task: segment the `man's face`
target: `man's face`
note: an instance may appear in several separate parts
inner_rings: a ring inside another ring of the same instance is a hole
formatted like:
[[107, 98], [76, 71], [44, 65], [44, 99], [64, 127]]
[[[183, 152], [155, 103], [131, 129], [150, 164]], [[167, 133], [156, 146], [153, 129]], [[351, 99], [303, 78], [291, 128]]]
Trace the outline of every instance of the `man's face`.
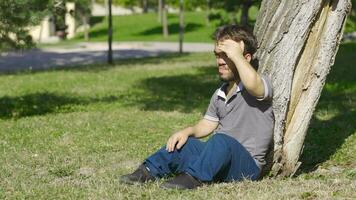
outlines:
[[226, 55], [226, 54], [217, 48], [217, 47], [219, 43], [216, 43], [215, 46], [214, 53], [216, 57], [216, 61], [217, 63], [219, 76], [220, 80], [224, 81], [225, 82], [235, 81], [239, 78], [238, 75], [235, 65]]

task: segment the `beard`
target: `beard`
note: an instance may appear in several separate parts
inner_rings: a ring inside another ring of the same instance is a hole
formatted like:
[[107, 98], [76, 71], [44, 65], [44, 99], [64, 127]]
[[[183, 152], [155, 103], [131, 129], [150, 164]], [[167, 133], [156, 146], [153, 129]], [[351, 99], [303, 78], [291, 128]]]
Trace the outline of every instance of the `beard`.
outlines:
[[220, 81], [225, 82], [230, 82], [236, 80], [233, 78], [229, 77], [225, 77], [219, 76]]
[[231, 73], [227, 74], [224, 78], [224, 76], [219, 75], [219, 79], [223, 82], [230, 82], [239, 80], [239, 76], [238, 74]]

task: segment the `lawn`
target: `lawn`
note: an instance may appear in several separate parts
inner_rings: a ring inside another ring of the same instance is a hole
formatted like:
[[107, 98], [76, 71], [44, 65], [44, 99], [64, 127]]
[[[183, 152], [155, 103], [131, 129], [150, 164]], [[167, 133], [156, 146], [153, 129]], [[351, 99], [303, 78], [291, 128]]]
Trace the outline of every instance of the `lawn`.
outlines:
[[104, 64], [65, 69], [0, 75], [0, 176], [0, 199], [240, 199], [352, 199], [356, 197], [356, 123], [355, 102], [356, 98], [355, 43], [342, 44], [328, 79], [309, 129], [302, 158], [303, 165], [295, 178], [266, 178], [257, 182], [244, 181], [239, 183], [216, 184], [189, 191], [163, 190], [159, 188], [159, 181], [142, 186], [121, 185], [118, 180], [119, 175], [131, 172], [144, 158], [164, 144], [170, 134], [200, 119], [208, 104], [210, 96], [219, 85], [213, 55], [205, 53], [177, 55], [173, 54], [156, 58], [149, 58], [130, 60], [120, 60], [112, 67]]
[[[179, 29], [179, 16], [176, 14], [169, 14], [168, 21], [169, 37], [163, 39], [162, 32], [162, 28], [160, 24], [157, 20], [157, 14], [153, 13], [146, 14], [138, 14], [123, 16], [113, 16], [113, 40], [116, 41], [178, 41]], [[185, 42], [211, 42], [211, 34], [215, 29], [215, 25], [206, 26], [205, 21], [205, 12], [187, 12], [185, 15]], [[107, 41], [107, 19], [102, 17], [93, 17], [91, 21], [98, 22], [90, 30], [89, 37], [90, 35], [90, 41]], [[80, 40], [84, 37], [80, 33], [75, 40]]]
[[[178, 41], [179, 31], [179, 17], [178, 13], [170, 13], [168, 16], [168, 21], [169, 37], [164, 38], [162, 34], [162, 25], [158, 22], [156, 13], [148, 13], [146, 14], [138, 14], [122, 16], [113, 16], [113, 40], [116, 41]], [[203, 11], [194, 12], [190, 11], [184, 13], [185, 32], [184, 37], [184, 42], [211, 42], [211, 35], [216, 28], [219, 22], [216, 20], [211, 21], [209, 25], [206, 24], [206, 13]], [[90, 41], [107, 41], [107, 32], [108, 26], [107, 19], [103, 17], [92, 17], [91, 22], [92, 26], [89, 33]], [[256, 17], [258, 9], [257, 7], [251, 7], [250, 16], [251, 23], [253, 23]], [[84, 34], [78, 34], [75, 41], [82, 40]]]

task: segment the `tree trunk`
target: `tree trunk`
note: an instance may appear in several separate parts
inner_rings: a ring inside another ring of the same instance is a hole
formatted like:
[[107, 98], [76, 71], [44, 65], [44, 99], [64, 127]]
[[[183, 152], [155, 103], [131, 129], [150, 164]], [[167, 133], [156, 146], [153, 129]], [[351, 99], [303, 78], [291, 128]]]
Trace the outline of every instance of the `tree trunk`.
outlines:
[[183, 45], [184, 29], [184, 13], [182, 12], [184, 12], [183, 8], [184, 10], [183, 4], [184, 4], [183, 0], [180, 0], [179, 9], [180, 7], [179, 12], [179, 52], [180, 54], [183, 53]]
[[210, 17], [209, 19], [210, 15], [211, 1], [210, 0], [206, 0], [206, 25], [209, 26], [210, 24]]
[[80, 17], [82, 17], [82, 21], [84, 28], [84, 37], [85, 41], [89, 41], [89, 27], [88, 18], [90, 18], [86, 15], [84, 14]]
[[162, 21], [163, 15], [163, 10], [162, 1], [164, 0], [158, 0], [158, 21], [161, 25], [162, 23], [163, 19]]
[[112, 27], [112, 0], [108, 0], [108, 62], [109, 64], [113, 64], [113, 58], [112, 53], [113, 55], [112, 48], [112, 36], [113, 32]]
[[162, 19], [162, 27], [163, 35], [166, 39], [167, 38], [169, 34], [168, 27], [168, 8], [166, 4], [166, 1], [164, 0], [162, 0], [162, 5], [163, 11], [162, 9], [163, 14]]
[[254, 32], [259, 42], [259, 48], [256, 54], [261, 66], [259, 72], [266, 74], [271, 78], [274, 90], [273, 108], [275, 116], [273, 162], [272, 171], [272, 175], [292, 176], [301, 164], [298, 160], [301, 153], [308, 126], [314, 110], [317, 103], [327, 75], [334, 60], [342, 35], [343, 28], [347, 14], [351, 8], [351, 4], [349, 0], [318, 0], [312, 1], [298, 0], [294, 1], [282, 0], [263, 0], [258, 18], [257, 19]]
[[148, 11], [148, 0], [141, 0], [141, 8], [142, 6], [143, 13], [147, 13]]
[[242, 4], [242, 11], [240, 19], [240, 25], [245, 26], [247, 26], [249, 24], [248, 21], [248, 12], [253, 3], [253, 0], [244, 0]]

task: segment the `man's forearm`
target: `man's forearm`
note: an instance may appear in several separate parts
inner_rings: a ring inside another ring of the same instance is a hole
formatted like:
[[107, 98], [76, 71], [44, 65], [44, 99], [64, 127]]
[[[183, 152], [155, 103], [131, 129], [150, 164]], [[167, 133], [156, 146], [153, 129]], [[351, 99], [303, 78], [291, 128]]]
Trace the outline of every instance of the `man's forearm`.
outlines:
[[190, 135], [196, 138], [202, 138], [210, 134], [209, 132], [204, 131], [200, 130], [196, 127], [192, 127], [193, 131], [193, 133], [194, 134]]
[[244, 86], [251, 94], [252, 95], [258, 97], [262, 97], [264, 94], [264, 89], [262, 79], [248, 61], [241, 55], [237, 55], [231, 59], [234, 63], [239, 74], [240, 79], [242, 82]]
[[218, 126], [218, 122], [208, 120], [203, 118], [198, 123], [193, 126], [185, 128], [179, 131], [180, 134], [183, 134], [188, 137], [191, 136], [197, 138], [201, 138], [207, 136], [213, 132], [217, 127]]
[[191, 126], [193, 127], [188, 127], [180, 131], [182, 132], [182, 133], [188, 137], [191, 136], [196, 138], [200, 138], [204, 137], [208, 135], [207, 133], [199, 129], [199, 127], [195, 126]]
[[182, 133], [189, 137], [190, 136], [194, 136], [193, 127], [188, 127], [180, 131], [182, 132]]
[[210, 134], [209, 132], [206, 132], [198, 130], [194, 127], [188, 127], [180, 131], [182, 133], [188, 137], [189, 137], [192, 136], [190, 137], [200, 138], [204, 137]]

